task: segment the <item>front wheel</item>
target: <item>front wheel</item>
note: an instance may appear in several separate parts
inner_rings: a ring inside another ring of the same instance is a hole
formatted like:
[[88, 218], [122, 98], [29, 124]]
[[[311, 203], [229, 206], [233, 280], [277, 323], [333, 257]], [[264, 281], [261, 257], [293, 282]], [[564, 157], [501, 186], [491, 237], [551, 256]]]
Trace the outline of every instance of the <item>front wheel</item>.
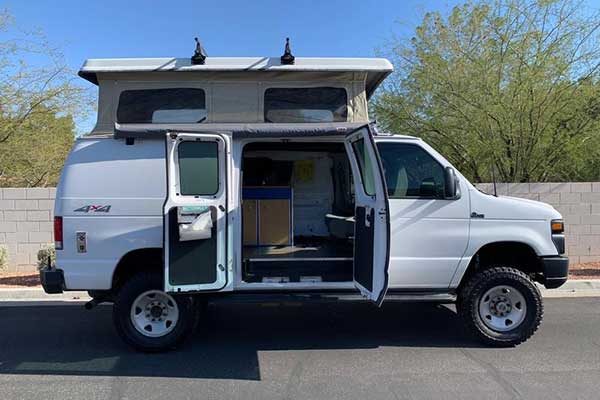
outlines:
[[191, 296], [172, 296], [162, 290], [162, 279], [160, 275], [147, 273], [134, 276], [120, 288], [113, 307], [113, 320], [117, 332], [126, 343], [138, 350], [146, 352], [157, 352], [169, 350], [174, 348], [188, 338], [193, 331], [199, 318], [198, 308]]
[[535, 333], [541, 322], [543, 314], [543, 307], [541, 295], [534, 283], [525, 273], [514, 268], [502, 267], [493, 267], [477, 273], [473, 275], [459, 294], [459, 300], [457, 304], [457, 311], [467, 329], [485, 344], [501, 347], [515, 346], [527, 340]]

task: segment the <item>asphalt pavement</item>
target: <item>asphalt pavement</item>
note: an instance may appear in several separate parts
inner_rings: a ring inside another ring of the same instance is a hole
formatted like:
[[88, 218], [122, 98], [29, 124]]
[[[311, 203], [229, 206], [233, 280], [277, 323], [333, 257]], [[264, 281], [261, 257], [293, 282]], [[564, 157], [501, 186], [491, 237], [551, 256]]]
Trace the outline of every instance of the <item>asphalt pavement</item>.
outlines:
[[1, 400], [98, 399], [355, 399], [574, 399], [595, 399], [600, 397], [600, 297], [568, 299], [545, 299], [545, 318], [539, 332], [525, 344], [511, 349], [486, 348], [465, 336], [453, 310], [447, 307], [424, 304], [385, 304], [381, 310], [365, 304], [257, 305], [223, 304], [210, 306], [199, 332], [181, 349], [170, 353], [152, 355], [137, 353], [124, 345], [116, 335], [112, 326], [110, 306], [101, 306], [88, 312], [76, 304], [0, 306], [0, 396]]

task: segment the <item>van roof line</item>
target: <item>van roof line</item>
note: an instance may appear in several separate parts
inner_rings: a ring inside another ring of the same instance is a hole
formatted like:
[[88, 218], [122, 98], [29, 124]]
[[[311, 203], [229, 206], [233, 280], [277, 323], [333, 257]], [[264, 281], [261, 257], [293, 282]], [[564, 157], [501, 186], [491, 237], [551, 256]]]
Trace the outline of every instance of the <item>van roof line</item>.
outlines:
[[196, 124], [123, 124], [115, 123], [114, 134], [114, 139], [133, 138], [164, 138], [168, 132], [189, 133], [221, 133], [230, 134], [236, 138], [264, 138], [268, 137], [279, 138], [332, 136], [343, 136], [370, 124], [363, 122], [359, 123], [353, 122], [337, 122], [335, 123], [218, 123]]
[[189, 58], [174, 58], [123, 58], [87, 59], [79, 70], [79, 76], [97, 85], [99, 73], [164, 72], [193, 72], [197, 73], [218, 71], [225, 72], [254, 72], [258, 71], [283, 72], [321, 72], [325, 73], [350, 72], [366, 72], [366, 92], [368, 98], [379, 85], [393, 70], [393, 65], [385, 58], [324, 58], [296, 57], [294, 64], [283, 65], [279, 57], [207, 57], [204, 64], [193, 65]]
[[107, 134], [103, 136], [111, 136], [116, 139], [133, 138], [147, 139], [152, 138], [164, 138], [168, 132], [189, 133], [223, 133], [230, 134], [236, 138], [266, 138], [271, 137], [276, 138], [343, 136], [368, 125], [372, 126], [375, 135], [383, 139], [387, 138], [419, 141], [423, 139], [414, 136], [395, 134], [388, 132], [378, 132], [374, 121], [367, 123], [350, 123], [346, 122], [340, 123], [311, 123], [307, 124], [289, 123], [219, 123], [197, 124], [123, 124], [115, 123], [113, 135]]
[[397, 134], [390, 132], [386, 131], [384, 132], [378, 132], [378, 136], [380, 136], [383, 138], [389, 137], [390, 138], [395, 138], [415, 140], [422, 140], [421, 138], [414, 136], [401, 134]]

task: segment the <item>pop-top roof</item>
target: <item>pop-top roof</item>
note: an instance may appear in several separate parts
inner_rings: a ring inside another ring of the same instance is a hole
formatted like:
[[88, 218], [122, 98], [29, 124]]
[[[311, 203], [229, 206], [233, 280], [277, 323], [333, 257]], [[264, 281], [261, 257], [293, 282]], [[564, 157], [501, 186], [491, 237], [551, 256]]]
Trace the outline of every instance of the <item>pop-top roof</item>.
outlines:
[[294, 65], [282, 65], [279, 57], [207, 57], [204, 65], [192, 65], [189, 58], [132, 58], [110, 59], [87, 59], [79, 71], [79, 76], [93, 83], [98, 84], [97, 73], [166, 72], [198, 72], [229, 71], [233, 72], [248, 71], [261, 71], [282, 72], [286, 71], [301, 72], [366, 72], [365, 90], [368, 98], [379, 85], [393, 70], [393, 66], [387, 59], [379, 58], [308, 58], [296, 57]]

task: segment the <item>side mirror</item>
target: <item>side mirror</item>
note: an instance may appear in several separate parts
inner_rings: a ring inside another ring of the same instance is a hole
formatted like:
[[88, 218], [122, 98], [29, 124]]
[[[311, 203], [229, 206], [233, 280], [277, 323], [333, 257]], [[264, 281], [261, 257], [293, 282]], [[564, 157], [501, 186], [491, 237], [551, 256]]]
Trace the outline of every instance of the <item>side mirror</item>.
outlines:
[[445, 199], [455, 199], [459, 198], [459, 190], [458, 179], [453, 168], [448, 166], [444, 171], [444, 195]]

